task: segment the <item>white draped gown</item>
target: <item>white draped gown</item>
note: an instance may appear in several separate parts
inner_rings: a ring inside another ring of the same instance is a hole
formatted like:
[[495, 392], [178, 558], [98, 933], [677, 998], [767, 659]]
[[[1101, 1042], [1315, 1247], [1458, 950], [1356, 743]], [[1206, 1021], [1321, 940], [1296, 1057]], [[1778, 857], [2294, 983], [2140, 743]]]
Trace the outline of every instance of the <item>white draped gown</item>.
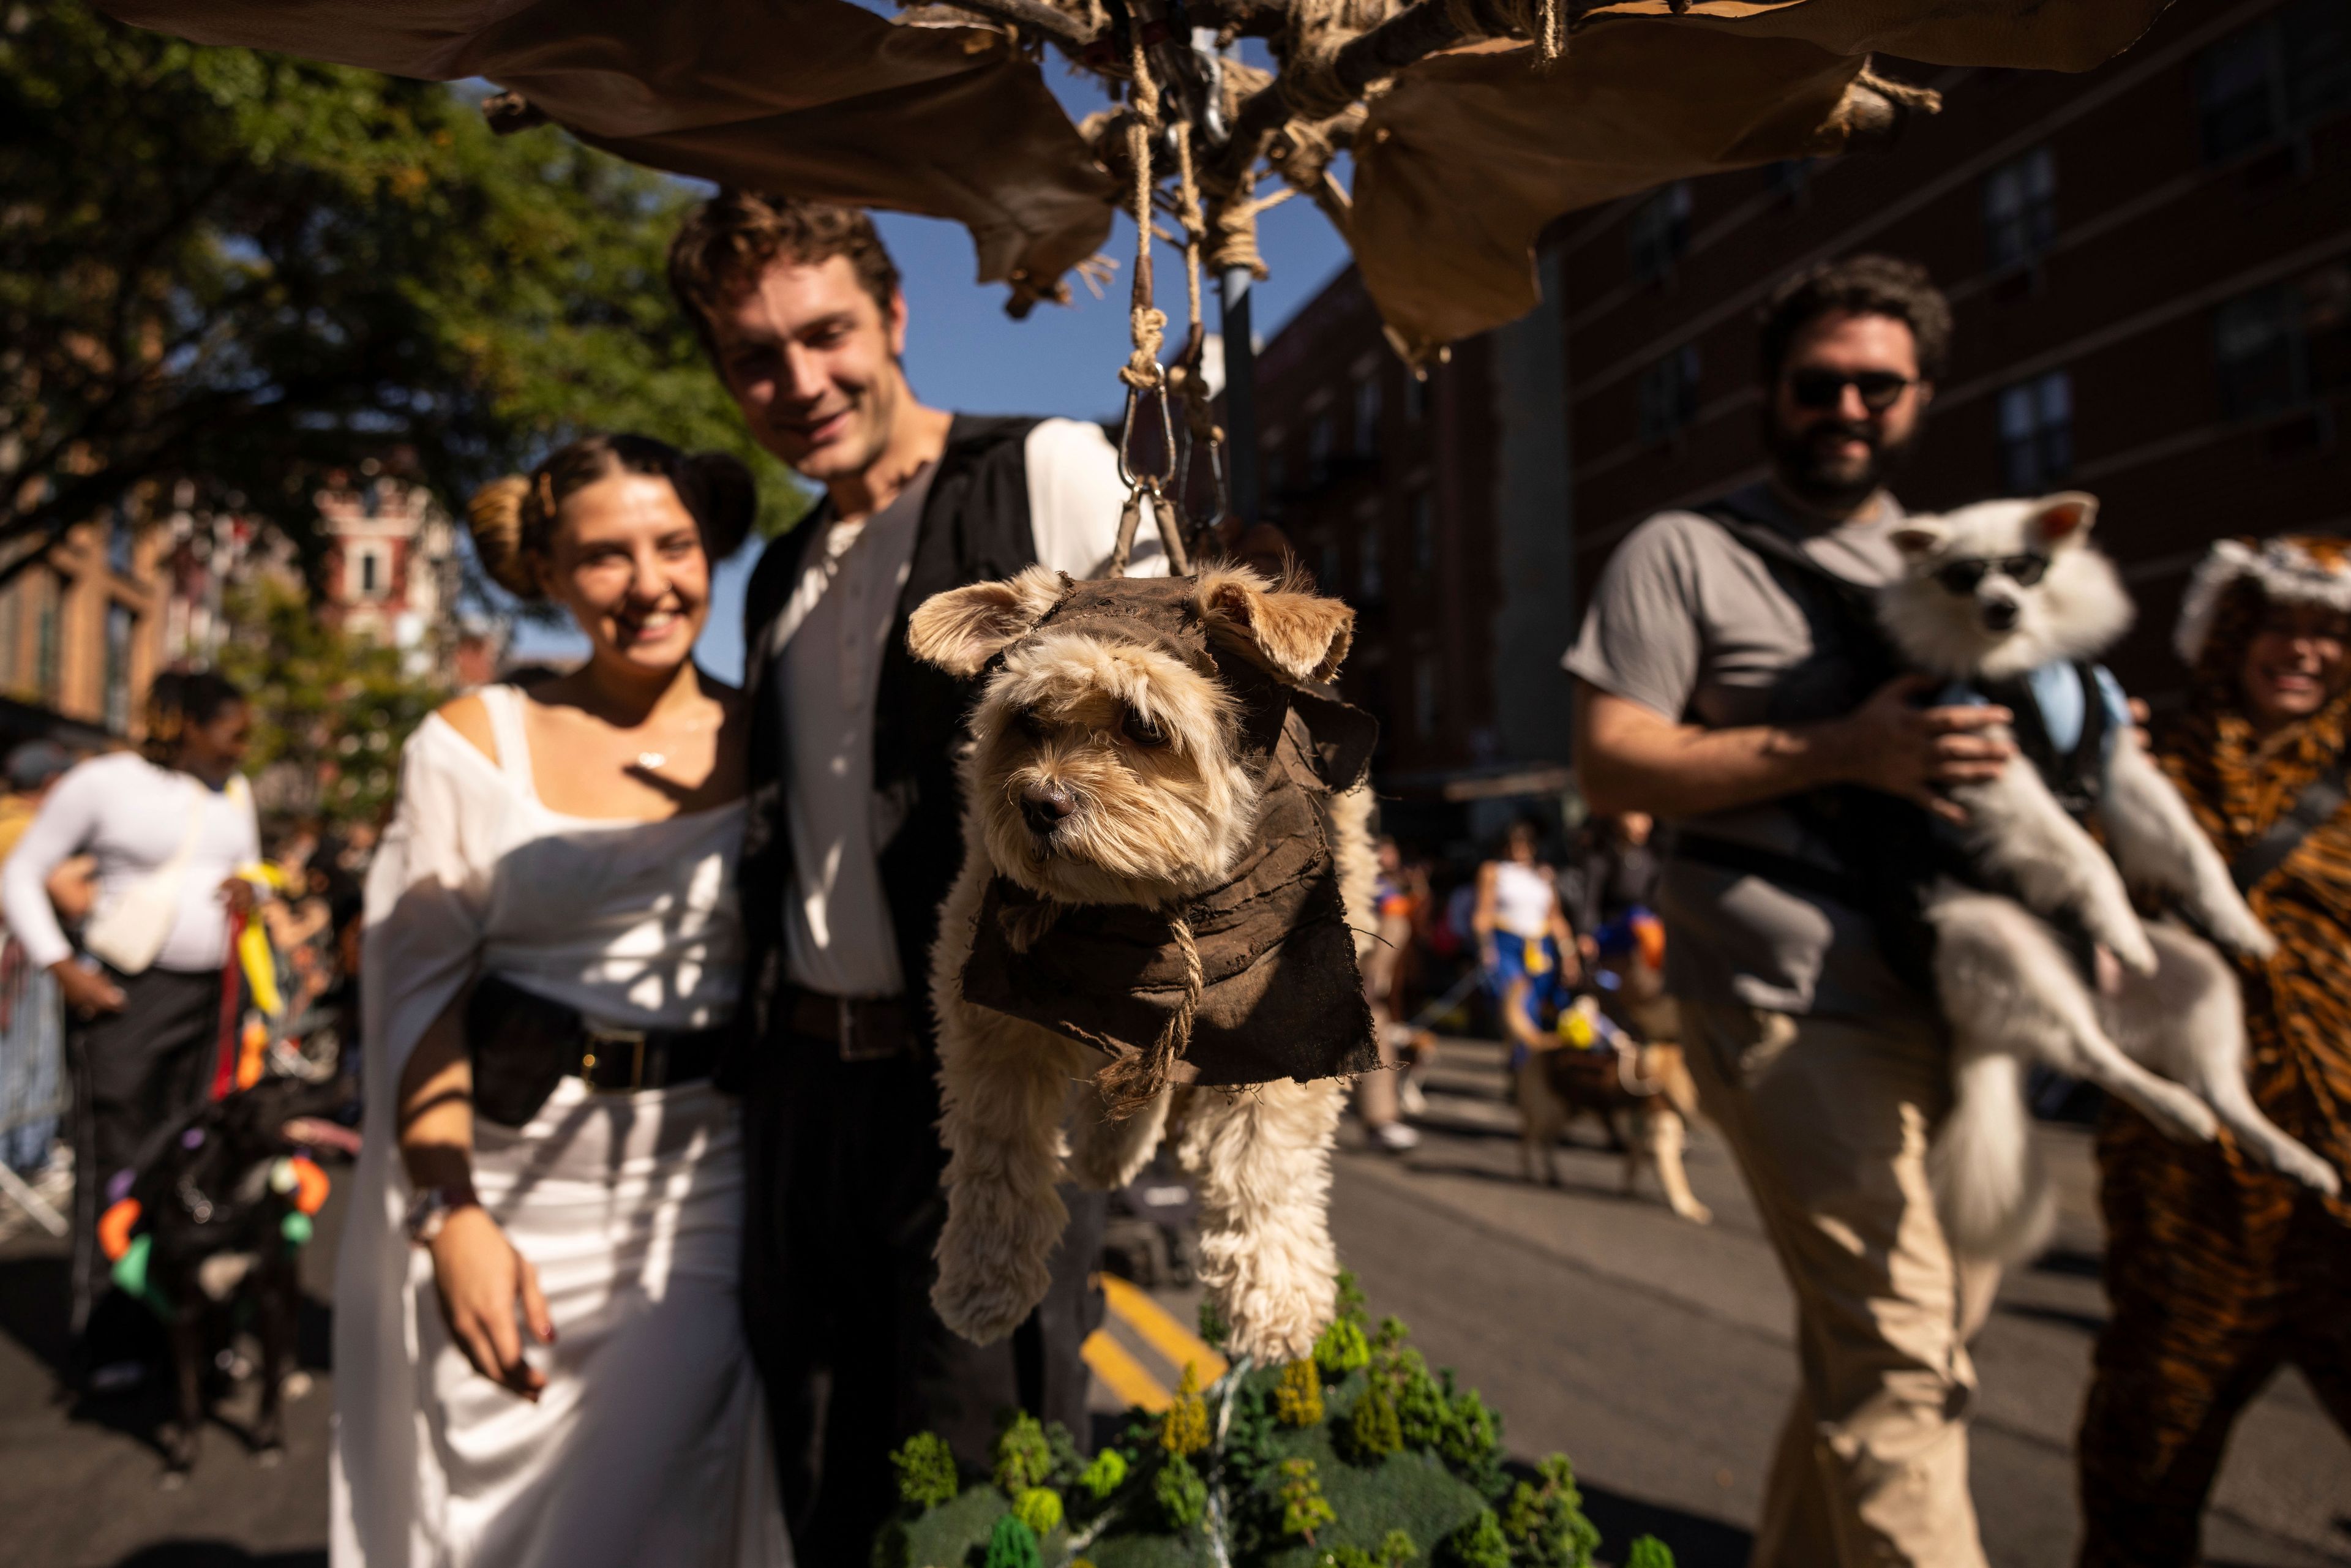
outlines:
[[743, 824], [740, 803], [650, 824], [578, 819], [549, 810], [533, 788], [517, 690], [485, 690], [500, 755], [494, 762], [436, 716], [404, 748], [400, 804], [368, 878], [363, 975], [366, 1136], [336, 1281], [330, 1545], [334, 1568], [758, 1568], [789, 1564], [761, 1395], [737, 1314], [743, 1175], [737, 1106], [705, 1082], [633, 1093], [598, 1093], [569, 1076], [527, 1128], [475, 1123], [475, 1181], [486, 1206], [538, 1273], [558, 1333], [555, 1344], [528, 1352], [549, 1378], [539, 1402], [528, 1403], [475, 1373], [445, 1333], [429, 1255], [407, 1242], [401, 1223], [411, 1195], [392, 1125], [402, 1066], [427, 1027], [475, 975], [495, 973], [612, 1028], [696, 1029], [723, 1020], [736, 1002], [740, 941], [734, 881]]

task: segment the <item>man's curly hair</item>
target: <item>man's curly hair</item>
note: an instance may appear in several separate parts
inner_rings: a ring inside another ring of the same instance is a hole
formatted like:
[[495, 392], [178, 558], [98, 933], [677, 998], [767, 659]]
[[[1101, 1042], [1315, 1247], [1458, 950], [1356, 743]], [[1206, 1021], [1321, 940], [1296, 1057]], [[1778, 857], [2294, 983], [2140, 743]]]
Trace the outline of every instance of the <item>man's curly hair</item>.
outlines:
[[669, 286], [707, 352], [716, 352], [712, 314], [775, 261], [812, 267], [837, 256], [847, 256], [859, 283], [886, 316], [900, 286], [900, 275], [868, 214], [860, 209], [725, 187], [690, 214], [671, 245], [668, 261]]
[[1807, 324], [1831, 312], [1883, 315], [1907, 324], [1914, 338], [1921, 379], [1938, 381], [1946, 367], [1953, 320], [1949, 301], [1921, 265], [1878, 254], [1865, 254], [1814, 267], [1786, 280], [1771, 292], [1761, 313], [1760, 349], [1761, 381], [1767, 386], [1777, 382], [1794, 338]]

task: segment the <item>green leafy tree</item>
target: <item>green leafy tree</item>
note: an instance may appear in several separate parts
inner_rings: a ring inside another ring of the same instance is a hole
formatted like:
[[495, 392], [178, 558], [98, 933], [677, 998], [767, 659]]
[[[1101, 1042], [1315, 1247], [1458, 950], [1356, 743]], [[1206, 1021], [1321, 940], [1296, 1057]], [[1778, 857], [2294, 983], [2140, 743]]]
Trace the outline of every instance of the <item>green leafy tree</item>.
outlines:
[[448, 693], [434, 683], [407, 674], [399, 651], [378, 645], [319, 616], [297, 583], [266, 577], [230, 596], [225, 608], [231, 631], [218, 655], [219, 669], [248, 694], [255, 722], [248, 766], [261, 778], [274, 768], [317, 787], [316, 810], [331, 822], [374, 821], [396, 791], [399, 747]]
[[1482, 1510], [1477, 1518], [1447, 1536], [1439, 1561], [1447, 1568], [1511, 1568], [1509, 1546], [1496, 1514], [1490, 1510]]
[[726, 446], [761, 465], [774, 527], [805, 503], [756, 451], [664, 287], [664, 249], [691, 189], [583, 146], [552, 127], [496, 138], [466, 96], [444, 86], [248, 50], [207, 47], [109, 21], [78, 0], [49, 0], [0, 13], [0, 547], [54, 538], [140, 488], [182, 478], [307, 540], [317, 476], [371, 455], [402, 455], [447, 499], [586, 429], [627, 428], [693, 446]]
[[1164, 1415], [1159, 1442], [1169, 1455], [1180, 1458], [1206, 1448], [1211, 1439], [1205, 1401], [1200, 1394], [1196, 1365], [1187, 1362], [1181, 1375], [1176, 1399]]
[[1053, 1463], [1051, 1447], [1042, 1426], [1033, 1416], [1023, 1413], [1015, 1414], [996, 1439], [994, 1481], [1008, 1496], [1015, 1497], [1032, 1489], [1042, 1488], [1050, 1478]]
[[940, 1506], [953, 1500], [958, 1495], [959, 1482], [954, 1456], [945, 1438], [934, 1432], [921, 1432], [909, 1438], [890, 1456], [896, 1472], [901, 1499], [918, 1509]]
[[1223, 1351], [1229, 1334], [1229, 1325], [1212, 1298], [1203, 1297], [1197, 1309], [1196, 1317], [1199, 1338], [1211, 1348]]
[[1581, 1493], [1574, 1481], [1573, 1466], [1564, 1455], [1553, 1454], [1541, 1462], [1535, 1480], [1520, 1480], [1501, 1513], [1502, 1528], [1519, 1568], [1590, 1568], [1600, 1534], [1581, 1511]]
[[1321, 1490], [1316, 1463], [1311, 1458], [1296, 1457], [1282, 1461], [1280, 1494], [1282, 1504], [1282, 1534], [1301, 1539], [1311, 1546], [1315, 1531], [1336, 1522], [1334, 1509]]
[[1097, 1501], [1106, 1499], [1124, 1482], [1130, 1470], [1126, 1456], [1114, 1447], [1099, 1452], [1079, 1477], [1079, 1482]]
[[986, 1546], [983, 1561], [985, 1568], [1041, 1568], [1041, 1552], [1038, 1534], [1017, 1515], [1008, 1513], [997, 1520]]
[[1313, 1360], [1323, 1374], [1333, 1378], [1341, 1377], [1368, 1363], [1371, 1356], [1370, 1345], [1361, 1322], [1350, 1318], [1341, 1318], [1327, 1326], [1317, 1339], [1313, 1347]]
[[1020, 1492], [1013, 1500], [1013, 1514], [1041, 1538], [1061, 1525], [1065, 1514], [1061, 1497], [1050, 1488], [1037, 1487]]
[[1631, 1544], [1625, 1563], [1625, 1568], [1675, 1568], [1675, 1556], [1666, 1543], [1653, 1535], [1645, 1535], [1635, 1540]]
[[1171, 1528], [1183, 1529], [1196, 1523], [1205, 1516], [1208, 1496], [1205, 1480], [1184, 1456], [1172, 1453], [1154, 1479], [1154, 1495], [1165, 1522]]
[[1473, 1389], [1450, 1400], [1436, 1447], [1447, 1464], [1467, 1481], [1490, 1495], [1499, 1490], [1498, 1460], [1499, 1439], [1499, 1418]]
[[1404, 1447], [1401, 1426], [1394, 1404], [1384, 1383], [1376, 1378], [1370, 1380], [1350, 1413], [1347, 1429], [1348, 1457], [1359, 1464], [1374, 1465]]

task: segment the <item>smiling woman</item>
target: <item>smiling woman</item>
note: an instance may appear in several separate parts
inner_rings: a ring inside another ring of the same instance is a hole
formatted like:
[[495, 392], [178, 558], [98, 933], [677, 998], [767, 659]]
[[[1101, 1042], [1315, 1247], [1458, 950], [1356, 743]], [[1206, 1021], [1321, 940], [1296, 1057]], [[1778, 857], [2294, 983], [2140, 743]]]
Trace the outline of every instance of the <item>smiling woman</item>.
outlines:
[[749, 1370], [735, 1296], [743, 1178], [737, 1108], [711, 1081], [738, 989], [743, 713], [738, 694], [695, 667], [691, 653], [708, 614], [713, 561], [741, 542], [754, 510], [749, 477], [732, 458], [691, 456], [643, 436], [588, 437], [476, 497], [468, 515], [485, 570], [515, 594], [563, 606], [590, 647], [580, 669], [528, 689], [496, 685], [445, 706], [407, 746], [398, 814], [371, 873], [366, 935], [368, 1138], [338, 1283], [339, 1419], [333, 1495], [336, 1563], [643, 1563], [756, 1568], [788, 1563], [758, 1387]]

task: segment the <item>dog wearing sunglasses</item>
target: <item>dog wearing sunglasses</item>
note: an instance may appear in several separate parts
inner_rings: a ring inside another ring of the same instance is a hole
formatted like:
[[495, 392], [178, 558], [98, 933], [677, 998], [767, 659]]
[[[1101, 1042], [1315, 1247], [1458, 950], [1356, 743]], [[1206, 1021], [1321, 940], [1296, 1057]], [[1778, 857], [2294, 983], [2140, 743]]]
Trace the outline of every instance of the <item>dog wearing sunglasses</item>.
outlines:
[[[2017, 722], [1988, 732], [2025, 752], [1991, 781], [1951, 787], [1965, 857], [1981, 876], [1936, 881], [1923, 910], [1935, 936], [1934, 979], [1953, 1033], [1955, 1098], [1929, 1161], [1947, 1231], [1962, 1253], [2012, 1261], [2039, 1249], [2054, 1217], [2045, 1181], [2036, 1165], [2024, 1100], [2026, 1069], [2034, 1062], [2098, 1083], [2180, 1140], [2210, 1140], [2221, 1124], [2252, 1157], [2330, 1196], [2340, 1186], [2335, 1171], [2261, 1114], [2245, 1086], [2242, 1009], [2233, 969], [2208, 942], [2178, 925], [2141, 921], [2126, 884], [2163, 894], [2213, 942], [2258, 959], [2276, 949], [2181, 798], [2135, 740], [2118, 686], [2095, 660], [2127, 630], [2135, 611], [2110, 560], [2087, 543], [2097, 501], [2072, 491], [2038, 499], [1997, 501], [1905, 522], [1893, 536], [1907, 570], [1879, 598], [1880, 623], [1910, 664], [1950, 682], [1939, 702], [2001, 701]], [[2086, 972], [2080, 938], [2095, 946]]]

